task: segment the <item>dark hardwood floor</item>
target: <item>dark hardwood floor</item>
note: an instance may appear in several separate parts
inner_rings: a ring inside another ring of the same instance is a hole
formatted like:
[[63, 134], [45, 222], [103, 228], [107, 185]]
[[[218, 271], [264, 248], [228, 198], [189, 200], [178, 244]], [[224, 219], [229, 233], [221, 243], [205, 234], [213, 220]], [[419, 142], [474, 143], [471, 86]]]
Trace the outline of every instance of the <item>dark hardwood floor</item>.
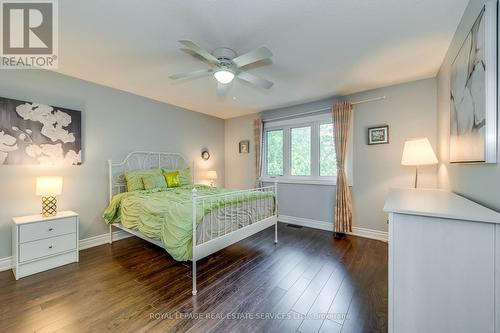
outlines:
[[273, 242], [274, 235], [272, 227], [200, 261], [198, 265], [198, 296], [191, 296], [191, 264], [175, 262], [161, 249], [134, 237], [79, 252], [81, 262], [38, 274], [16, 281], [10, 271], [0, 272], [0, 332], [195, 332], [387, 332], [387, 243], [350, 236], [339, 240], [328, 232], [305, 228], [299, 229], [280, 224], [278, 245]]

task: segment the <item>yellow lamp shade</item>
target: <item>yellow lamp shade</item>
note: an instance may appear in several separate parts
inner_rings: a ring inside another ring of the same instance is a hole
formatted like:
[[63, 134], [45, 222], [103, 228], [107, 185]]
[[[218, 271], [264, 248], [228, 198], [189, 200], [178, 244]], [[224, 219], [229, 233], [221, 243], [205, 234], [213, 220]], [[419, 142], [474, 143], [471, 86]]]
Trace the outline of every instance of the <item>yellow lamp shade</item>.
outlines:
[[438, 160], [436, 156], [428, 139], [426, 138], [418, 138], [414, 139], [406, 140], [404, 147], [401, 164], [405, 166], [416, 166], [437, 164]]
[[46, 197], [52, 197], [56, 196], [61, 195], [62, 191], [63, 180], [62, 177], [37, 177], [36, 186], [36, 195]]
[[212, 180], [217, 179], [217, 172], [215, 171], [207, 171], [207, 179], [208, 179]]

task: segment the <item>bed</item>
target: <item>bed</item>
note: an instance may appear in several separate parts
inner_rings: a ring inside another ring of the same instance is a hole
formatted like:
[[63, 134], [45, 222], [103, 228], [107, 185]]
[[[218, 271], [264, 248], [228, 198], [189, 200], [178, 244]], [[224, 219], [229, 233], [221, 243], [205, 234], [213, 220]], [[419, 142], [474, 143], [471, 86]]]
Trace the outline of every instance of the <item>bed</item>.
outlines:
[[[132, 152], [121, 162], [108, 161], [109, 175], [109, 205], [102, 216], [109, 225], [109, 243], [112, 244], [112, 227], [116, 227], [163, 248], [177, 261], [184, 261], [188, 260], [192, 262], [192, 294], [196, 296], [196, 261], [269, 227], [275, 226], [275, 243], [277, 243], [277, 222], [278, 218], [277, 183], [272, 186], [262, 187], [246, 190], [232, 190], [197, 184], [191, 179], [190, 183], [179, 187], [128, 192], [124, 175], [126, 171], [154, 169], [178, 170], [190, 167], [182, 155], [175, 153], [153, 152]], [[193, 166], [190, 170], [192, 175], [196, 172]]]

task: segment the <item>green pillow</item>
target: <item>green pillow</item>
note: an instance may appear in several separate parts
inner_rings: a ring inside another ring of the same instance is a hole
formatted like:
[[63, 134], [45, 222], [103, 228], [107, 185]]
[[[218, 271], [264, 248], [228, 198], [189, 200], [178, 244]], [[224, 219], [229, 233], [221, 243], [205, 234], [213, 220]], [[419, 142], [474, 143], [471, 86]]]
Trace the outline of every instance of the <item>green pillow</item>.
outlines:
[[174, 172], [178, 172], [179, 176], [180, 184], [180, 186], [192, 185], [192, 180], [190, 170], [190, 168], [183, 168], [185, 169], [171, 170], [163, 169], [164, 176], [166, 174], [164, 173]]
[[126, 181], [127, 185], [127, 189], [130, 193], [132, 191], [143, 190], [145, 189], [143, 183], [142, 178], [145, 177], [153, 175], [162, 175], [162, 173], [161, 169], [149, 169], [145, 170], [141, 170], [127, 171], [124, 174]]
[[165, 179], [163, 175], [148, 175], [150, 176], [142, 177], [142, 179], [145, 190], [158, 189], [167, 189], [167, 185], [165, 181]]
[[179, 187], [180, 185], [180, 181], [179, 172], [177, 171], [173, 172], [164, 172], [164, 176], [168, 187]]

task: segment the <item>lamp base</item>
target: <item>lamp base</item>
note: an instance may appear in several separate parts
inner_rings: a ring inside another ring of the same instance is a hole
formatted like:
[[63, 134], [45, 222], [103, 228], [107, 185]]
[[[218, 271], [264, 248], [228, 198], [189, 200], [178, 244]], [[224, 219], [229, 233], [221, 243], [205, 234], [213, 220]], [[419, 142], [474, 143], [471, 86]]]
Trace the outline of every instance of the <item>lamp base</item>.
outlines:
[[50, 196], [46, 196], [48, 197], [43, 196], [42, 199], [42, 216], [45, 217], [55, 216], [57, 213], [57, 201], [56, 197]]

